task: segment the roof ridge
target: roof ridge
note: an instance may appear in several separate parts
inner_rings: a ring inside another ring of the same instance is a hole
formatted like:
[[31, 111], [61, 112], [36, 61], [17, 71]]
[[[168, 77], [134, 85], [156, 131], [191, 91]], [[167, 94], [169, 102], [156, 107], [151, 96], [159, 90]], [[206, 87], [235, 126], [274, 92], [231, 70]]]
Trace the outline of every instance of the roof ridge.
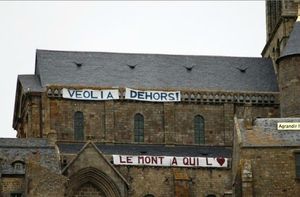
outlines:
[[181, 54], [163, 53], [154, 53], [148, 52], [150, 53], [144, 52], [121, 52], [103, 51], [85, 51], [67, 50], [61, 50], [43, 49], [36, 49], [36, 52], [39, 53], [47, 52], [60, 53], [85, 53], [104, 54], [110, 54], [137, 55], [147, 55], [166, 56], [171, 56], [190, 57], [214, 57], [233, 58], [237, 58], [262, 59], [271, 59], [269, 58], [263, 57], [259, 57], [241, 56], [234, 56], [228, 55], [230, 56], [222, 55], [205, 55], [187, 54]]

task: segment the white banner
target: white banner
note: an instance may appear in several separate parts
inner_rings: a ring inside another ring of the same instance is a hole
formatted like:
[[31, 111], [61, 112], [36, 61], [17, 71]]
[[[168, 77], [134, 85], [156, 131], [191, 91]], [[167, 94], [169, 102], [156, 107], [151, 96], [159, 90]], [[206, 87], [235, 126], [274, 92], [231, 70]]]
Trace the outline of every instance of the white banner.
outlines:
[[300, 130], [300, 122], [278, 122], [277, 125], [277, 130]]
[[136, 90], [128, 88], [126, 88], [125, 97], [125, 99], [136, 100], [142, 101], [159, 102], [177, 102], [181, 101], [181, 98], [180, 91], [169, 92], [163, 91], [148, 91]]
[[142, 155], [138, 156], [122, 155], [113, 155], [113, 161], [114, 165], [124, 165], [145, 166], [151, 166], [172, 167], [206, 167], [223, 168], [227, 168], [228, 166], [228, 158], [219, 157], [213, 158], [215, 157], [184, 157], [162, 156], [148, 156]]
[[119, 92], [117, 89], [105, 90], [99, 90], [83, 89], [79, 90], [62, 88], [62, 94], [63, 98], [79, 100], [115, 100], [119, 99]]

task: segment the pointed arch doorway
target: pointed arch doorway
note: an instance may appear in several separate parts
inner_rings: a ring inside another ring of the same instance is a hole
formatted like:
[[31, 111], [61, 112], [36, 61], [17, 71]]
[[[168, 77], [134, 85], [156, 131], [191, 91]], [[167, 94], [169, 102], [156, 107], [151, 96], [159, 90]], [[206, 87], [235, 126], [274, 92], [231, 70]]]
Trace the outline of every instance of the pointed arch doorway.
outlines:
[[114, 183], [112, 179], [103, 172], [95, 168], [90, 167], [82, 169], [75, 174], [70, 177], [70, 179], [69, 183], [67, 187], [66, 194], [67, 197], [75, 197], [84, 196], [85, 193], [87, 193], [89, 197], [121, 197], [120, 191], [119, 190], [116, 184]]

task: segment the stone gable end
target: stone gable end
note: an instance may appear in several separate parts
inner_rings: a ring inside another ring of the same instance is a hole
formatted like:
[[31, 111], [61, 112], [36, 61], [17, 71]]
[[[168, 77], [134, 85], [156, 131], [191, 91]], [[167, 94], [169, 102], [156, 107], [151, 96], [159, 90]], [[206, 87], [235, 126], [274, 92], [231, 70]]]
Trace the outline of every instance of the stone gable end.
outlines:
[[[99, 178], [100, 176], [110, 182], [119, 189], [120, 196], [124, 196], [127, 191], [128, 185], [126, 180], [114, 167], [97, 148], [92, 142], [88, 142], [81, 150], [77, 155], [65, 168], [62, 173], [70, 178], [69, 185], [68, 189], [75, 190], [80, 188], [74, 188], [74, 184], [80, 187], [83, 185], [94, 181], [93, 178], [89, 177], [89, 171], [93, 171], [93, 173], [99, 173]], [[83, 182], [79, 182], [78, 177], [80, 177]], [[98, 180], [96, 176], [95, 182], [99, 181], [100, 178]], [[71, 180], [74, 178], [77, 180]], [[88, 180], [85, 183], [84, 180]]]

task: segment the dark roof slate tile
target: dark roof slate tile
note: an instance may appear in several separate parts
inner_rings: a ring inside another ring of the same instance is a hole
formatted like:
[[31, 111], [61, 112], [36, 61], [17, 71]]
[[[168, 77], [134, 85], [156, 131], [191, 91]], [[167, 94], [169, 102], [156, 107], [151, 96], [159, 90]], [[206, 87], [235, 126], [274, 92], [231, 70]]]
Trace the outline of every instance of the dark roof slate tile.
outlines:
[[[278, 92], [277, 80], [273, 68], [271, 59], [259, 58], [237, 57], [207, 56], [177, 55], [143, 54], [121, 53], [89, 52], [55, 51], [41, 50], [37, 50], [36, 73], [40, 78], [42, 87], [49, 85], [71, 85], [92, 86], [119, 87], [169, 89], [195, 89], [212, 90], [235, 91], [247, 91]], [[134, 69], [130, 68], [130, 65], [136, 65]], [[194, 67], [190, 70], [186, 69], [185, 67]]]
[[38, 78], [38, 76], [34, 75], [20, 75], [19, 74], [18, 79], [22, 86], [24, 92], [41, 92], [43, 91], [43, 87], [42, 89], [40, 82]]
[[0, 173], [3, 175], [24, 174], [25, 173], [24, 169], [16, 170], [13, 165], [16, 161], [25, 162], [25, 166], [27, 160], [31, 158], [38, 162], [41, 166], [45, 167], [54, 172], [60, 172], [59, 160], [54, 146], [50, 146], [45, 139], [30, 139], [8, 138], [0, 138], [0, 154], [1, 164]]
[[[102, 144], [96, 143], [97, 148], [102, 152], [107, 155], [119, 154], [120, 155], [144, 155], [167, 156], [184, 156], [201, 157], [205, 156], [216, 157], [221, 156], [231, 158], [231, 148], [223, 147], [214, 147], [192, 146], [176, 146], [154, 145], [144, 145], [122, 144]], [[84, 143], [61, 143], [57, 144], [61, 154], [75, 154], [79, 152], [84, 145]]]
[[300, 21], [297, 20], [297, 21], [294, 25], [293, 29], [290, 35], [287, 43], [280, 58], [280, 59], [284, 57], [292, 55], [296, 55], [296, 54], [300, 55]]

